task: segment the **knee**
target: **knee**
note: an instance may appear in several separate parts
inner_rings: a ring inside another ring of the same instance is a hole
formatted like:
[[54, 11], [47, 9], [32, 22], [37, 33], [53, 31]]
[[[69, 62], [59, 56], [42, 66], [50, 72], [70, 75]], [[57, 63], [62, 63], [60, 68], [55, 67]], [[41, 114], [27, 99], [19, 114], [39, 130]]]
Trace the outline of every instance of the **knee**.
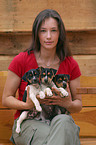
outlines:
[[68, 123], [71, 121], [71, 117], [68, 115], [64, 114], [60, 114], [60, 115], [55, 116], [53, 120], [52, 119], [52, 124], [55, 123], [63, 124]]

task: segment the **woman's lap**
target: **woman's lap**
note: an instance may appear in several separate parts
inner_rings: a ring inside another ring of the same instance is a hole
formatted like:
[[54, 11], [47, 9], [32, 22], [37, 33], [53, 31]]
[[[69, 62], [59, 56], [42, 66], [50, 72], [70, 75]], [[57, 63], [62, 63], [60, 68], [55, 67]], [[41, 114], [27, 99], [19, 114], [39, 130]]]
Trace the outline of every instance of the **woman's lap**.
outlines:
[[[81, 145], [79, 143], [79, 129], [78, 126], [76, 126], [71, 116], [67, 115], [56, 115], [58, 116], [54, 117], [49, 126], [46, 122], [44, 122], [35, 120], [26, 120], [22, 123], [21, 128], [21, 132], [22, 133], [18, 134], [15, 132], [15, 128], [13, 127], [13, 137], [16, 144], [17, 145], [38, 145], [36, 144], [43, 145], [58, 145], [58, 138], [61, 143], [59, 141], [59, 145], [66, 145], [62, 142], [64, 142], [66, 136], [68, 136], [68, 140], [71, 140], [71, 142], [71, 144], [75, 138], [75, 140], [77, 139], [76, 143], [78, 142], [78, 144], [76, 144], [77, 145]], [[64, 133], [63, 130], [65, 130], [65, 134]], [[16, 126], [16, 122], [15, 124], [14, 126]], [[54, 138], [55, 135], [55, 140]], [[70, 145], [75, 145], [73, 144]], [[65, 135], [63, 136], [63, 134]], [[63, 141], [62, 139], [63, 138]]]

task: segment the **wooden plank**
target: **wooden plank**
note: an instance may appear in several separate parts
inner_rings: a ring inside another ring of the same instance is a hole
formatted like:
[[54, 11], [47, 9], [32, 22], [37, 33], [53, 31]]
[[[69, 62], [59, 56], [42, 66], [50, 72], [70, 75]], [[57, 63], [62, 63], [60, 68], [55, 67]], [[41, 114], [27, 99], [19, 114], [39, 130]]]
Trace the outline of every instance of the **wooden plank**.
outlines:
[[70, 31], [66, 33], [68, 34], [67, 35], [69, 42], [69, 46], [71, 50], [73, 55], [87, 55], [96, 54], [96, 31]]
[[[96, 145], [96, 139], [94, 138], [80, 138], [81, 144], [82, 145]], [[12, 143], [0, 143], [0, 145], [12, 145]]]
[[80, 113], [76, 113], [72, 114], [72, 116], [76, 124], [80, 126], [80, 136], [92, 136], [96, 137], [96, 114], [95, 116], [96, 112], [96, 107], [83, 107], [82, 111]]
[[83, 76], [96, 76], [96, 55], [75, 55], [73, 56], [76, 61], [78, 62], [81, 72]]
[[77, 94], [96, 94], [96, 87], [80, 87], [78, 88], [77, 89]]
[[1, 14], [0, 19], [3, 21], [0, 21], [0, 31], [4, 32], [5, 31], [24, 31], [24, 30], [28, 31], [29, 30], [30, 32], [32, 24], [36, 16], [40, 11], [45, 9], [48, 8], [54, 9], [58, 11], [60, 13], [63, 20], [67, 29], [69, 30], [73, 30], [90, 29], [96, 29], [96, 10], [95, 5], [96, 7], [96, 1], [94, 0], [85, 0], [81, 2], [80, 0], [62, 0], [54, 0], [56, 1], [50, 0], [40, 0], [36, 1], [32, 0], [28, 1], [25, 0], [21, 1], [13, 0], [15, 1], [8, 1], [0, 0], [0, 13], [2, 13], [2, 16]]
[[[75, 55], [84, 54], [82, 55], [86, 54], [84, 55], [88, 54], [91, 55], [96, 54], [96, 31], [67, 31], [67, 35], [69, 42], [70, 49], [72, 50], [72, 54]], [[24, 33], [26, 32], [13, 33], [15, 32], [11, 33], [0, 33], [0, 55], [15, 55], [28, 48], [31, 44], [31, 31], [29, 32]]]
[[[80, 81], [81, 87], [96, 87], [96, 76], [83, 76], [83, 74], [80, 78]], [[86, 69], [85, 68], [85, 70], [86, 70]]]
[[3, 108], [2, 103], [2, 96], [5, 83], [7, 76], [7, 71], [0, 71], [0, 108]]
[[28, 48], [31, 44], [31, 31], [29, 34], [25, 33], [8, 33], [0, 34], [0, 47], [1, 45], [0, 50], [0, 54], [5, 55], [16, 55], [22, 51], [23, 51]]
[[96, 94], [83, 94], [82, 97], [82, 105], [85, 106], [96, 106]]
[[81, 144], [82, 145], [96, 145], [96, 138], [80, 138]]
[[[96, 107], [86, 107], [85, 109], [84, 107], [80, 113], [76, 113], [72, 114], [72, 116], [76, 124], [80, 126], [80, 136], [92, 136], [96, 137], [96, 117], [95, 113], [96, 111]], [[0, 140], [3, 139], [7, 140], [9, 139], [11, 135], [11, 131], [13, 123], [13, 116], [14, 110], [0, 110], [0, 116], [2, 116], [2, 118], [0, 118]]]
[[0, 116], [3, 116], [1, 117], [0, 118], [0, 140], [6, 140], [8, 142], [11, 136], [13, 123], [13, 115], [15, 111], [13, 110], [0, 110]]
[[8, 143], [0, 143], [0, 145], [12, 145], [14, 144], [10, 143], [6, 142]]

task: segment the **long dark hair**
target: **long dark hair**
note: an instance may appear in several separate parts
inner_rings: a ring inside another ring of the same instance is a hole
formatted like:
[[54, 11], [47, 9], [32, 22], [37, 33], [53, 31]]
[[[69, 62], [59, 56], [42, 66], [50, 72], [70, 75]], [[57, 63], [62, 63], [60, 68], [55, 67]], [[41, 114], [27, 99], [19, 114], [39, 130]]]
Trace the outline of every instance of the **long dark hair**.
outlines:
[[65, 59], [65, 57], [70, 56], [72, 56], [71, 51], [70, 51], [66, 36], [66, 32], [65, 29], [64, 24], [59, 14], [59, 13], [54, 10], [50, 9], [46, 9], [42, 11], [37, 15], [37, 17], [35, 19], [34, 24], [33, 22], [32, 35], [32, 43], [30, 47], [30, 48], [27, 49], [29, 55], [32, 50], [35, 51], [40, 51], [40, 44], [38, 34], [39, 29], [43, 21], [47, 18], [51, 17], [57, 20], [58, 24], [59, 32], [59, 37], [56, 49], [56, 53], [60, 59], [61, 61]]

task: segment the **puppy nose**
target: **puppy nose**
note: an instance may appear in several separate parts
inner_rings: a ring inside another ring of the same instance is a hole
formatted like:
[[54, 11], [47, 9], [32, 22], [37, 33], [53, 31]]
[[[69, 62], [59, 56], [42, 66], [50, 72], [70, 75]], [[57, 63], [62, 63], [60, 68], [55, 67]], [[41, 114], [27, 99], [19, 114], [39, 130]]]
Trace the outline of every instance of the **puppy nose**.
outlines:
[[63, 88], [65, 89], [67, 87], [67, 83], [65, 82], [63, 82]]
[[32, 80], [34, 81], [35, 82], [36, 82], [36, 78]]
[[44, 83], [48, 83], [48, 79], [43, 80], [46, 82]]

